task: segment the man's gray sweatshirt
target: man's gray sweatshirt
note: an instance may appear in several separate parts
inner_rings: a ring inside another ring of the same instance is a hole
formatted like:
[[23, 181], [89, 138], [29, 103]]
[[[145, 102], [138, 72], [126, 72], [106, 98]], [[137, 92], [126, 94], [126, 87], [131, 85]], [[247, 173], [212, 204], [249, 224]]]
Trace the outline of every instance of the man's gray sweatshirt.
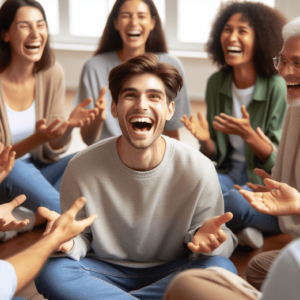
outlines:
[[[118, 154], [117, 147], [118, 136], [97, 143], [76, 155], [70, 162], [64, 175], [61, 186], [61, 209], [63, 213], [70, 208], [75, 199], [82, 196], [87, 199], [86, 204], [77, 216], [77, 220], [85, 218], [92, 214], [97, 214], [98, 218], [91, 226], [74, 239], [75, 243], [68, 256], [76, 260], [86, 256], [89, 249], [94, 251], [94, 258], [130, 267], [144, 268], [153, 266], [188, 256], [192, 252], [184, 245], [192, 240], [194, 234], [203, 223], [214, 216], [218, 216], [224, 213], [223, 198], [215, 168], [210, 160], [198, 151], [180, 142], [165, 136], [166, 148], [164, 156], [160, 164], [155, 168], [149, 171], [135, 171], [124, 165]], [[227, 240], [208, 255], [218, 255], [229, 257], [237, 244], [236, 238], [226, 226], [222, 224], [222, 229], [227, 233]]]

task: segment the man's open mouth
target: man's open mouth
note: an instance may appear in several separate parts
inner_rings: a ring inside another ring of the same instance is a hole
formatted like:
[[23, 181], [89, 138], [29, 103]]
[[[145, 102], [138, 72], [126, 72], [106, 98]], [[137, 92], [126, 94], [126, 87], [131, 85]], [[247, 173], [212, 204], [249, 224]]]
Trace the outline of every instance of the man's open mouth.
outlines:
[[148, 133], [151, 129], [153, 125], [153, 120], [147, 117], [141, 117], [139, 118], [135, 117], [131, 119], [130, 122], [134, 131], [138, 133]]
[[289, 90], [293, 89], [297, 89], [300, 88], [300, 83], [296, 82], [286, 82], [287, 86], [288, 91]]

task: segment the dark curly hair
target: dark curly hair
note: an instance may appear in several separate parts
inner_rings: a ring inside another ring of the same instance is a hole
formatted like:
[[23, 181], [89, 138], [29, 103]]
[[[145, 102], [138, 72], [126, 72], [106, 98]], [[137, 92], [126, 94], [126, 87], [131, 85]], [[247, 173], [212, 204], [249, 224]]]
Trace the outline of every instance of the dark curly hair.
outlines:
[[274, 67], [272, 58], [276, 56], [280, 51], [283, 45], [282, 30], [283, 27], [286, 23], [286, 17], [277, 10], [261, 3], [255, 2], [228, 2], [221, 6], [220, 9], [215, 18], [210, 34], [209, 39], [206, 45], [206, 50], [213, 61], [225, 73], [232, 72], [232, 67], [227, 65], [226, 64], [225, 59], [220, 40], [221, 35], [225, 25], [232, 15], [238, 13], [242, 13], [243, 21], [247, 21], [254, 30], [255, 34], [254, 51], [254, 65], [257, 75], [268, 79], [272, 75], [278, 73]]

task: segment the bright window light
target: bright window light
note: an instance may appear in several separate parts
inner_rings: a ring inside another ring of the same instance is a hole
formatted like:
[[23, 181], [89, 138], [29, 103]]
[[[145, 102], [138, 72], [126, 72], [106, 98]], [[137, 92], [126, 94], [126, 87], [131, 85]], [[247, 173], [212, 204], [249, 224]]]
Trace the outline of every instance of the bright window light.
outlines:
[[55, 35], [59, 34], [59, 6], [58, 0], [39, 0], [38, 2], [41, 4], [44, 9], [46, 16], [48, 24], [49, 30], [49, 34], [51, 35]]

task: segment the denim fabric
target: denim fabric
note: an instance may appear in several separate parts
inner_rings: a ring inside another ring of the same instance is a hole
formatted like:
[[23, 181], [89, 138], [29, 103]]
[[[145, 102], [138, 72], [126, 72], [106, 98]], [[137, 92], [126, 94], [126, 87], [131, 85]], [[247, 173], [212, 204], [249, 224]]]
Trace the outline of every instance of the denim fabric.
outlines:
[[[244, 228], [249, 227], [253, 227], [265, 234], [278, 234], [281, 232], [279, 226], [278, 219], [277, 217], [261, 213], [252, 208], [248, 201], [236, 190], [233, 189], [228, 192], [224, 194], [224, 204], [225, 212], [233, 212], [233, 219], [225, 224], [226, 226], [231, 229], [234, 233]], [[246, 186], [241, 186], [246, 190], [253, 191]]]
[[17, 297], [13, 298], [11, 299], [13, 300], [27, 300], [25, 298]]
[[246, 184], [248, 181], [247, 170], [245, 162], [238, 161], [236, 160], [231, 160], [232, 168], [228, 173], [224, 174], [218, 173], [218, 176], [221, 187], [222, 193], [224, 194], [230, 190], [233, 189], [233, 185], [235, 184], [242, 185]]
[[60, 213], [60, 206], [59, 191], [62, 178], [69, 161], [75, 154], [70, 155], [50, 164], [45, 164], [40, 162], [36, 162], [31, 158], [16, 161], [12, 170], [0, 186], [0, 203], [5, 203], [10, 201], [19, 195], [24, 194], [27, 198], [23, 205], [24, 206], [29, 209], [36, 212], [39, 206], [43, 206]]
[[219, 266], [236, 273], [236, 268], [230, 260], [224, 257], [218, 256], [201, 256], [201, 258], [194, 260], [189, 260], [185, 258], [154, 267], [146, 268], [131, 268], [113, 264], [89, 258], [84, 258], [79, 261], [76, 261], [69, 258], [51, 258], [36, 279], [37, 290], [46, 298], [50, 300], [82, 300], [86, 299], [93, 300], [100, 300], [143, 299], [147, 300], [162, 299], [165, 291], [168, 285], [175, 275], [184, 270], [194, 268], [206, 268], [212, 266]]

